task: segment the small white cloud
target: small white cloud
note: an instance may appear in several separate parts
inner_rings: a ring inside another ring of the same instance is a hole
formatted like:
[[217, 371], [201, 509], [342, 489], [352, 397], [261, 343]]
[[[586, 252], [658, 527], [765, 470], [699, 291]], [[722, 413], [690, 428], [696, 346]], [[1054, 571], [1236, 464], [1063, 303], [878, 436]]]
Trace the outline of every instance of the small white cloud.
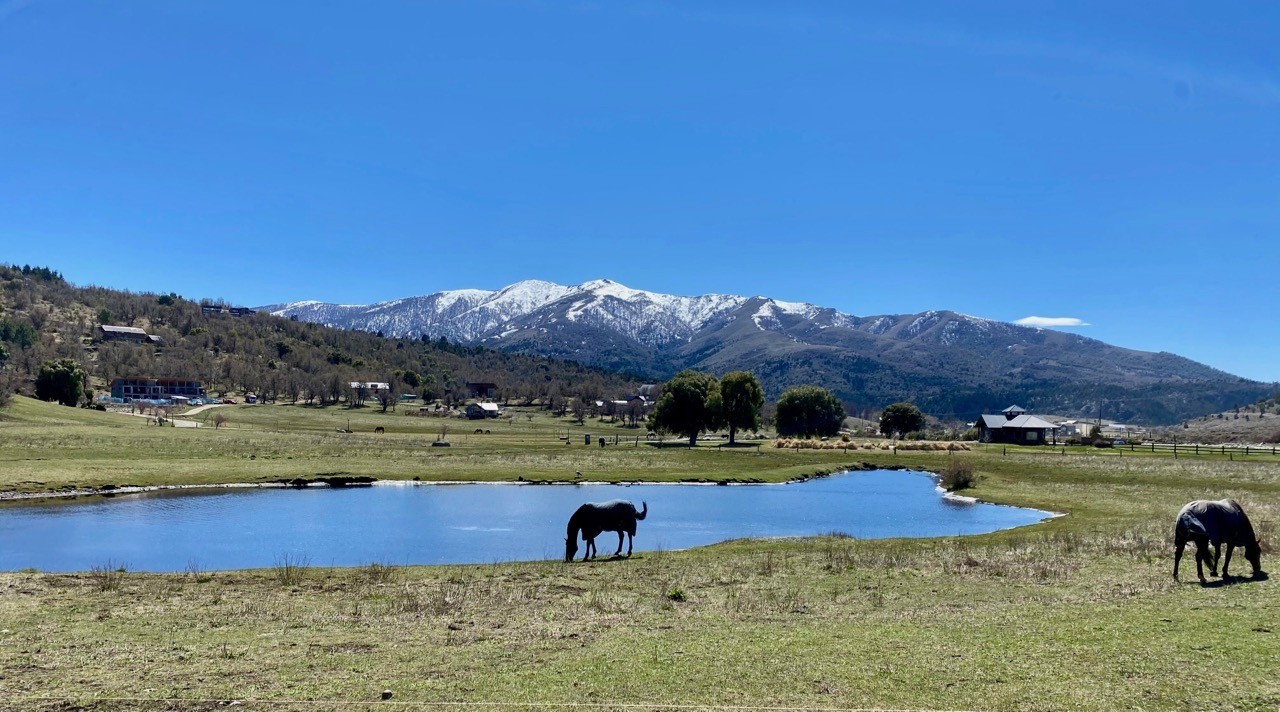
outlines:
[[1070, 317], [1051, 317], [1029, 316], [1014, 321], [1016, 324], [1034, 327], [1067, 327], [1090, 326], [1090, 324], [1078, 318]]

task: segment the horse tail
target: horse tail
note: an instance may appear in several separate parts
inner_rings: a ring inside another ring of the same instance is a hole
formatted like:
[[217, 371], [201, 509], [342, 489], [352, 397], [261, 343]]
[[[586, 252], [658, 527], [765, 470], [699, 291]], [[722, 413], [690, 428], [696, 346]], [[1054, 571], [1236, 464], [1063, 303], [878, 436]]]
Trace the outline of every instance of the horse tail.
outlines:
[[642, 502], [642, 510], [636, 514], [636, 520], [644, 520], [647, 515], [647, 502]]

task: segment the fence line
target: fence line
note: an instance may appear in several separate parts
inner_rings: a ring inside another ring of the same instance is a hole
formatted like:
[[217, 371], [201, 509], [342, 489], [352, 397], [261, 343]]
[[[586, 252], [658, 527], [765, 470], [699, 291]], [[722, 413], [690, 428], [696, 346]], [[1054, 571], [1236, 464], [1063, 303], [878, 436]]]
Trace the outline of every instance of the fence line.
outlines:
[[[1131, 451], [1147, 450], [1151, 452], [1159, 451], [1190, 454], [1241, 454], [1247, 456], [1253, 454], [1264, 454], [1277, 455], [1280, 451], [1279, 445], [1221, 444], [1214, 445], [1194, 443], [1160, 443], [1152, 442], [1142, 444], [1128, 443], [1127, 448]], [[1123, 449], [1127, 445], [1115, 446]]]
[[[1172, 453], [1175, 458], [1184, 455], [1213, 455], [1234, 457], [1238, 455], [1242, 457], [1263, 455], [1280, 456], [1280, 445], [1272, 444], [1263, 445], [1178, 443], [1148, 443], [1129, 443], [1100, 448], [1085, 446], [1048, 445], [1037, 448], [1021, 448], [1015, 445], [1014, 453], [1025, 452], [1029, 454], [1069, 454], [1069, 448], [1076, 454], [1086, 451], [1102, 454], [1113, 452], [1117, 455], [1122, 455], [1124, 451], [1139, 453]], [[1010, 447], [1006, 444], [1000, 448], [1004, 457], [1009, 454]], [[1082, 448], [1078, 452], [1074, 448]]]

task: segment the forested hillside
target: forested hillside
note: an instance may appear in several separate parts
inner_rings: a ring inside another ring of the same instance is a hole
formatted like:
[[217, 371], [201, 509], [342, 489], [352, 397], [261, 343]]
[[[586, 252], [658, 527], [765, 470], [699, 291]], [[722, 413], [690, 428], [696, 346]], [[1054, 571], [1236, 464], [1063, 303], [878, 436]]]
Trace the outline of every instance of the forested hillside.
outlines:
[[[210, 394], [254, 392], [266, 399], [331, 403], [347, 397], [351, 380], [392, 382], [395, 393], [416, 393], [428, 398], [464, 399], [467, 381], [496, 383], [499, 398], [515, 401], [557, 401], [569, 396], [591, 399], [619, 397], [635, 388], [635, 382], [619, 375], [565, 361], [452, 344], [442, 339], [386, 339], [371, 333], [340, 330], [262, 313], [235, 316], [229, 313], [205, 314], [201, 303], [173, 294], [161, 295], [73, 285], [52, 269], [0, 265], [0, 394], [34, 392], [34, 380], [44, 362], [69, 358], [82, 366], [93, 389], [103, 390], [116, 377], [169, 377], [201, 380]], [[135, 327], [159, 338], [159, 342], [103, 341], [99, 327], [103, 325]]]

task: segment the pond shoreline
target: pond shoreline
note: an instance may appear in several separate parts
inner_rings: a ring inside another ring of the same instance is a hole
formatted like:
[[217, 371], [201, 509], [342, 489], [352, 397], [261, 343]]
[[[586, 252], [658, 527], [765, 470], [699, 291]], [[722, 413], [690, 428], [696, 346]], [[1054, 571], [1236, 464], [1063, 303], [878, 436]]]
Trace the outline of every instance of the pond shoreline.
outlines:
[[[60, 500], [96, 497], [108, 498], [120, 495], [156, 492], [237, 489], [296, 489], [311, 488], [451, 486], [465, 485], [526, 486], [557, 486], [606, 485], [622, 487], [635, 486], [710, 486], [779, 485], [796, 484], [850, 472], [883, 471], [904, 471], [928, 474], [937, 480], [937, 475], [925, 468], [894, 464], [880, 465], [863, 461], [858, 463], [822, 469], [774, 482], [756, 478], [689, 478], [667, 481], [625, 480], [528, 480], [520, 476], [513, 480], [493, 480], [487, 481], [463, 480], [378, 479], [366, 476], [353, 476], [346, 472], [317, 473], [313, 478], [302, 477], [255, 483], [176, 484], [170, 485], [109, 485], [98, 488], [85, 488], [60, 492], [24, 493], [9, 491], [0, 492], [0, 505], [19, 502], [35, 504], [43, 500]], [[1028, 508], [1019, 505], [990, 501], [949, 491], [937, 484], [936, 488], [944, 499], [961, 503]], [[1063, 517], [1068, 513], [1035, 508], [1049, 515], [1048, 520]]]
[[335, 487], [445, 485], [614, 485], [619, 486], [642, 485], [697, 485], [720, 486], [749, 485], [774, 485], [798, 483], [846, 472], [881, 470], [900, 470], [929, 472], [925, 469], [899, 465], [879, 465], [865, 462], [820, 469], [780, 481], [771, 481], [759, 478], [688, 478], [666, 481], [632, 480], [549, 480], [529, 479], [519, 476], [513, 480], [459, 480], [381, 479], [365, 476], [353, 476], [345, 472], [318, 473], [314, 476], [258, 482], [242, 482], [199, 484], [134, 485], [108, 485], [59, 491], [34, 492], [0, 491], [0, 503], [48, 499], [59, 499], [168, 491], [234, 489], [245, 488], [282, 489], [310, 487]]

